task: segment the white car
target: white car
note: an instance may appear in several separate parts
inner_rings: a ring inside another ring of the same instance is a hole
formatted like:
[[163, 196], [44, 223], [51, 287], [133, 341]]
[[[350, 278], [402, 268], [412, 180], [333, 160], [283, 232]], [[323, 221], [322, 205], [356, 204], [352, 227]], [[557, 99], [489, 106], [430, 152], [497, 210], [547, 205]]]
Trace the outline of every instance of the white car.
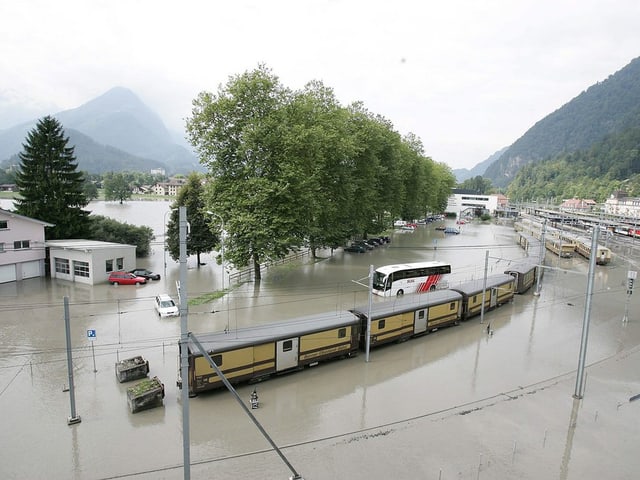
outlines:
[[179, 309], [178, 307], [170, 296], [166, 294], [162, 294], [155, 297], [155, 306], [157, 313], [161, 317], [179, 316]]

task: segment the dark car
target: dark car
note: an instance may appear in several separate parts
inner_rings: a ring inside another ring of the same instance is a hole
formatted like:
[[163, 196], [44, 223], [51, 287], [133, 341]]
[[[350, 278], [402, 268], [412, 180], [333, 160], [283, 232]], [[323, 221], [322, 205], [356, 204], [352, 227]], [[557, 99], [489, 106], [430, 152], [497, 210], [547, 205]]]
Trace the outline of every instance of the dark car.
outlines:
[[359, 245], [366, 249], [367, 250], [373, 250], [374, 247], [365, 241], [363, 240], [359, 240], [352, 243], [355, 245]]
[[147, 269], [142, 268], [138, 268], [131, 271], [129, 272], [139, 277], [142, 277], [148, 280], [160, 280], [161, 277], [160, 274], [155, 273]]
[[359, 253], [364, 253], [368, 250], [362, 245], [358, 244], [352, 244], [352, 245], [345, 247], [344, 246], [344, 251], [348, 252]]

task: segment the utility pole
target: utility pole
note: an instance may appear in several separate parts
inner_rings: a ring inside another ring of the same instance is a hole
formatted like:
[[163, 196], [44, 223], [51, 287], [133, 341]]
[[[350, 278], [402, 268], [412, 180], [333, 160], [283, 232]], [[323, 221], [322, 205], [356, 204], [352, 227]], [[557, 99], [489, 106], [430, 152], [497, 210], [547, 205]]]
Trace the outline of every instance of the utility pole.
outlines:
[[76, 413], [74, 381], [73, 376], [73, 368], [71, 344], [70, 327], [69, 300], [67, 296], [63, 296], [64, 310], [64, 316], [66, 336], [67, 361], [69, 385], [70, 405], [71, 413], [67, 420], [68, 425], [76, 424], [81, 422], [81, 417]]
[[190, 480], [190, 434], [189, 401], [188, 345], [189, 341], [188, 323], [187, 282], [187, 257], [186, 250], [187, 228], [187, 209], [184, 205], [179, 208], [179, 257], [180, 269], [179, 276], [180, 280], [178, 289], [181, 331], [180, 344], [180, 357], [182, 388], [181, 391], [182, 415], [184, 479]]
[[599, 231], [600, 226], [595, 226], [593, 229], [590, 258], [589, 261], [589, 269], [584, 317], [577, 375], [574, 394], [574, 398], [582, 399], [584, 394], [584, 375], [586, 351], [588, 339], [588, 335], [590, 319], [591, 303], [593, 291], [593, 286], [595, 274], [596, 261], [598, 241]]

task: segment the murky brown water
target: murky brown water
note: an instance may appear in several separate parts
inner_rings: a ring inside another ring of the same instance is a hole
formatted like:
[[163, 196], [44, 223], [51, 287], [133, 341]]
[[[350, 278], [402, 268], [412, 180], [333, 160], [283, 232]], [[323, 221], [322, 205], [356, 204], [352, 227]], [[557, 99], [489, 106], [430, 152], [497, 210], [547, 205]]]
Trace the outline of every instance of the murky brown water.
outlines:
[[[179, 265], [168, 258], [165, 277], [162, 232], [168, 203], [132, 202], [126, 205], [92, 203], [92, 211], [132, 223], [150, 225], [159, 236], [152, 255], [139, 263], [163, 274], [162, 280], [138, 287], [99, 285], [92, 287], [42, 279], [0, 285], [0, 410], [2, 414], [0, 465], [1, 478], [133, 478], [182, 478], [182, 448], [180, 394], [176, 387], [178, 319], [158, 319], [152, 307], [153, 296], [163, 291], [174, 295]], [[497, 395], [569, 375], [576, 369], [584, 314], [587, 262], [580, 258], [561, 260], [549, 256], [549, 265], [578, 273], [547, 270], [539, 298], [530, 292], [484, 317], [495, 333], [491, 337], [477, 319], [405, 343], [372, 350], [369, 364], [363, 354], [353, 359], [333, 362], [258, 384], [261, 406], [255, 414], [278, 445], [291, 446], [292, 464], [307, 478], [386, 478], [385, 465], [392, 465], [397, 478], [438, 478], [444, 466], [447, 478], [480, 478], [476, 447], [449, 459], [438, 448], [450, 442], [446, 435], [470, 437], [453, 444], [452, 450], [474, 440], [494, 446], [504, 441], [508, 453], [514, 441], [504, 418], [494, 419], [497, 429], [474, 431], [484, 424], [471, 414], [415, 429], [423, 420], [469, 403], [471, 410]], [[489, 272], [502, 272], [509, 261], [524, 256], [507, 226], [465, 224], [462, 235], [448, 236], [424, 226], [413, 233], [394, 233], [392, 244], [365, 254], [325, 253], [328, 258], [320, 262], [269, 268], [262, 283], [237, 285], [226, 299], [190, 308], [189, 329], [194, 332], [233, 330], [256, 322], [267, 323], [311, 313], [348, 308], [367, 302], [366, 290], [353, 281], [366, 278], [370, 265], [436, 259], [453, 263], [451, 282], [483, 277], [485, 252], [489, 251]], [[273, 452], [257, 453], [270, 447], [228, 393], [205, 394], [190, 400], [192, 478], [286, 478], [291, 474]], [[633, 349], [639, 342], [638, 296], [629, 299], [633, 320], [623, 325], [626, 274], [631, 265], [618, 258], [610, 267], [599, 267], [595, 279], [587, 360], [589, 364]], [[558, 421], [565, 429], [549, 435], [549, 449], [541, 453], [524, 452], [526, 432], [517, 436], [522, 446], [513, 448], [521, 461], [494, 471], [514, 473], [509, 478], [578, 478], [586, 461], [581, 450], [567, 457], [571, 404], [572, 387], [561, 395], [549, 393], [545, 403], [522, 410], [521, 424], [540, 424], [539, 443], [547, 421], [550, 433]], [[163, 407], [131, 415], [126, 404], [126, 384], [118, 384], [114, 374], [115, 361], [135, 355], [144, 355], [167, 389]], [[69, 394], [62, 390], [68, 385], [62, 299], [70, 297], [77, 412], [82, 423], [68, 427]], [[221, 268], [208, 256], [199, 270], [189, 258], [188, 290], [190, 298], [221, 287]], [[611, 421], [602, 436], [613, 437], [626, 427]], [[547, 455], [554, 459], [550, 475], [536, 462]], [[620, 388], [632, 391], [639, 378], [631, 374]], [[247, 399], [254, 386], [241, 386], [238, 394]], [[93, 352], [86, 330], [97, 330]], [[407, 447], [417, 442], [424, 444], [420, 455]], [[640, 468], [637, 458], [628, 458], [633, 467]], [[635, 255], [634, 244], [623, 248]], [[490, 470], [485, 453], [484, 471]]]

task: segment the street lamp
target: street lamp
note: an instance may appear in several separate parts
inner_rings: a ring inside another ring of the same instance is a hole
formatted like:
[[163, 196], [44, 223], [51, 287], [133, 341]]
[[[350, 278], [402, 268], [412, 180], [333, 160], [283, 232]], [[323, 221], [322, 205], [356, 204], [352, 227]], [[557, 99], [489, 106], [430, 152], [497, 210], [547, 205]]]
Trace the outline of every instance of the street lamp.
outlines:
[[221, 232], [220, 236], [221, 242], [221, 255], [222, 277], [222, 291], [224, 291], [224, 278], [225, 274], [224, 259], [224, 235], [225, 231], [224, 226], [224, 221], [222, 217], [218, 214], [208, 210], [206, 212], [207, 214], [215, 216], [219, 218], [221, 223]]

